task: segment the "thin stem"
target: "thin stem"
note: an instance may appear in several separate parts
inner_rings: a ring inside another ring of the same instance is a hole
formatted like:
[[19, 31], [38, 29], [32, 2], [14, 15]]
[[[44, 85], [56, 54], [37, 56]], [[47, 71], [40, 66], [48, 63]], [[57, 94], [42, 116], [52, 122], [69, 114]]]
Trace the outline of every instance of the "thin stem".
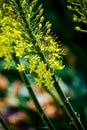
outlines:
[[[25, 72], [23, 71], [21, 72], [19, 72], [19, 73], [21, 77], [23, 82], [24, 82], [27, 89], [34, 103], [41, 118], [44, 122], [48, 128], [50, 130], [55, 130], [55, 128], [52, 123], [51, 121], [50, 123], [50, 121], [45, 114], [40, 105], [33, 91], [29, 81]], [[19, 61], [14, 55], [13, 58], [16, 64], [20, 63], [19, 62]]]
[[0, 114], [0, 122], [5, 130], [10, 130], [10, 129], [4, 120], [1, 116]]
[[80, 5], [81, 9], [86, 21], [86, 25], [87, 23], [87, 17], [86, 10], [87, 10], [86, 7], [85, 3], [86, 4], [84, 1], [84, 0], [79, 0]]

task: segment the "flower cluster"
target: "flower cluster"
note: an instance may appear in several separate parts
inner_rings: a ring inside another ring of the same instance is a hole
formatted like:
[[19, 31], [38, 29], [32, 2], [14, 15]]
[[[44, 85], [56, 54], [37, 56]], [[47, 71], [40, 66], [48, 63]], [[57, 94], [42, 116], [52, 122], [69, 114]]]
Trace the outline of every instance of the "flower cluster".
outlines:
[[[74, 14], [73, 15], [73, 21], [82, 23], [86, 25], [87, 27], [87, 0], [67, 0], [69, 4], [67, 7], [69, 8], [67, 9], [73, 10]], [[87, 30], [80, 28], [82, 27], [77, 26], [74, 28], [78, 31], [86, 32], [87, 34]]]
[[[62, 64], [62, 56], [61, 56], [63, 52], [61, 48], [59, 43], [56, 40], [55, 36], [52, 36], [51, 33], [51, 24], [49, 21], [47, 22], [43, 25], [44, 17], [42, 14], [43, 14], [43, 9], [41, 4], [38, 8], [38, 9], [35, 10], [36, 4], [37, 4], [37, 0], [32, 0], [32, 2], [25, 0], [19, 0], [21, 1], [13, 0], [8, 1], [6, 0], [0, 0], [0, 47], [0, 57], [3, 57], [7, 63], [6, 62], [6, 67], [9, 68], [11, 64], [10, 63], [11, 59], [12, 61], [14, 53], [19, 60], [21, 62], [16, 65], [16, 70], [17, 68], [19, 72], [24, 71], [27, 69], [29, 70], [29, 73], [34, 74], [35, 78], [35, 80], [39, 85], [43, 84], [48, 87], [49, 87], [53, 86], [53, 82], [52, 75], [53, 75], [55, 70], [59, 70], [63, 69], [64, 66]], [[24, 62], [23, 63], [21, 59], [23, 59]]]

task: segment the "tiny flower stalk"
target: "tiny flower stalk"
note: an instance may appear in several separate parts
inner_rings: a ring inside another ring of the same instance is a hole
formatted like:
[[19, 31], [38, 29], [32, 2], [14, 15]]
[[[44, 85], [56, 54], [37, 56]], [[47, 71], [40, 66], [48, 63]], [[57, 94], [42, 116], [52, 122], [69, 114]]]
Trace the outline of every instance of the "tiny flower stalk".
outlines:
[[[80, 120], [76, 114], [75, 113], [71, 105], [62, 91], [55, 76], [55, 71], [63, 70], [64, 66], [62, 63], [62, 57], [63, 51], [60, 46], [60, 45], [56, 40], [55, 35], [54, 37], [52, 33], [51, 35], [51, 25], [49, 21], [47, 22], [43, 25], [44, 18], [42, 15], [43, 11], [42, 6], [41, 4], [35, 12], [35, 8], [37, 1], [38, 0], [32, 0], [32, 2], [25, 0], [9, 0], [11, 1], [5, 0], [0, 0], [0, 33], [1, 31], [0, 40], [1, 38], [0, 45], [0, 57], [4, 57], [5, 62], [5, 66], [6, 68], [10, 68], [11, 64], [9, 64], [13, 59], [16, 63], [16, 68], [19, 72], [25, 83], [37, 108], [39, 113], [43, 118], [43, 119], [47, 125], [50, 130], [56, 129], [52, 126], [43, 112], [42, 109], [38, 103], [27, 78], [25, 71], [28, 70], [34, 78], [36, 83], [40, 86], [43, 84], [48, 90], [49, 88], [54, 86], [64, 106], [64, 108], [70, 118], [71, 122], [75, 128], [77, 130], [84, 130], [84, 128]], [[15, 59], [14, 56], [13, 56], [15, 53]], [[16, 58], [17, 59], [19, 60], [17, 62]]]
[[[72, 10], [73, 12], [73, 21], [76, 22], [81, 23], [86, 26], [87, 26], [87, 0], [67, 0], [68, 4], [68, 6], [67, 6], [69, 10]], [[86, 33], [87, 33], [87, 29], [85, 29], [82, 27], [77, 26], [75, 27], [76, 31], [80, 31]], [[81, 25], [80, 24], [80, 26], [81, 26]]]

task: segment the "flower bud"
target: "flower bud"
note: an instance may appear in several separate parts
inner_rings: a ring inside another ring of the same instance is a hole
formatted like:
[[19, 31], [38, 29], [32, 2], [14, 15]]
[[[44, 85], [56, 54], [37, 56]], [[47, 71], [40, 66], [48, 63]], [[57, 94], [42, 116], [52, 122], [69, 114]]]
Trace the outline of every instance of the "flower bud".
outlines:
[[47, 34], [49, 34], [51, 31], [51, 29], [48, 29], [46, 33]]
[[39, 13], [40, 17], [42, 15], [43, 11], [43, 9], [41, 9]]
[[73, 21], [77, 21], [78, 19], [76, 15], [73, 16]]
[[40, 22], [39, 27], [40, 30], [42, 26], [42, 25]]
[[78, 26], [75, 27], [76, 31], [81, 31], [80, 27]]
[[67, 7], [70, 11], [72, 8], [69, 4]]
[[50, 28], [51, 26], [50, 22], [47, 26], [47, 28]]
[[39, 11], [42, 7], [42, 3], [38, 8]]
[[43, 22], [44, 21], [44, 17], [42, 16], [41, 15], [40, 22]]

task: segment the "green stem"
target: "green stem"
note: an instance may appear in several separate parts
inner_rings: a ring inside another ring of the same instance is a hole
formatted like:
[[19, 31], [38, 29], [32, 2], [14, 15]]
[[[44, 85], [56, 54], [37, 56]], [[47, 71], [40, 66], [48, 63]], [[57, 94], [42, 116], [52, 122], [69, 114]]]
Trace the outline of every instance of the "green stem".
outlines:
[[[68, 115], [71, 120], [71, 122], [70, 123], [74, 125], [77, 130], [80, 130], [78, 129], [83, 130], [84, 130], [84, 128], [78, 116], [76, 116], [75, 112], [72, 107], [70, 103], [69, 102], [69, 98], [66, 98], [66, 97], [62, 91], [57, 81], [56, 81], [54, 76], [53, 76], [55, 83], [54, 82], [54, 87], [59, 95], [61, 97], [59, 98], [63, 100], [61, 100], [63, 104], [62, 108], [63, 107], [64, 112], [67, 112]], [[48, 90], [44, 87], [47, 92], [51, 95], [56, 102], [57, 103], [59, 104], [56, 98], [52, 92]], [[66, 116], [66, 113], [65, 114]]]
[[24, 82], [31, 97], [35, 105], [40, 116], [44, 122], [48, 127], [49, 130], [55, 130], [54, 126], [52, 124], [45, 114], [40, 105], [33, 91], [27, 78], [25, 72], [21, 72], [20, 74], [22, 79]]
[[76, 129], [77, 130], [85, 130], [85, 129], [80, 119], [75, 113], [75, 112], [72, 107], [72, 106], [69, 101], [67, 97], [66, 99], [66, 97], [62, 91], [59, 85], [54, 76], [53, 75], [54, 82], [54, 86], [56, 90], [60, 97], [60, 98], [62, 101], [64, 105], [64, 107], [67, 113], [71, 120], [71, 122], [74, 126]]
[[[64, 105], [64, 109], [65, 108], [67, 112], [69, 117], [70, 117], [71, 121], [75, 127], [76, 129], [77, 130], [85, 130], [81, 122], [75, 113], [71, 105], [64, 94], [60, 88], [60, 87], [57, 81], [56, 80], [55, 76], [53, 76], [54, 84], [54, 86], [57, 92], [60, 97], [60, 98]], [[32, 32], [27, 21], [21, 6], [20, 2], [17, 1], [19, 0], [15, 0], [16, 4], [17, 3], [19, 11], [21, 17], [24, 22], [25, 27], [27, 32], [28, 32], [29, 36], [31, 36], [32, 40], [33, 38], [34, 44], [39, 42], [36, 40], [38, 39], [36, 39], [32, 33]], [[41, 51], [39, 45], [35, 46], [36, 48], [36, 50], [38, 54], [44, 62], [45, 63], [47, 64], [47, 69], [49, 69], [50, 68], [44, 55]], [[37, 106], [38, 108], [38, 105]]]
[[[25, 72], [23, 71], [21, 72], [19, 72], [19, 73], [21, 77], [23, 82], [24, 82], [27, 89], [34, 103], [41, 118], [44, 122], [48, 128], [50, 130], [55, 130], [55, 128], [52, 123], [47, 117], [41, 107], [33, 91], [29, 81]], [[13, 58], [16, 64], [20, 63], [19, 62], [19, 61], [14, 55]]]
[[10, 130], [8, 126], [4, 120], [1, 116], [0, 114], [0, 122], [5, 130]]

